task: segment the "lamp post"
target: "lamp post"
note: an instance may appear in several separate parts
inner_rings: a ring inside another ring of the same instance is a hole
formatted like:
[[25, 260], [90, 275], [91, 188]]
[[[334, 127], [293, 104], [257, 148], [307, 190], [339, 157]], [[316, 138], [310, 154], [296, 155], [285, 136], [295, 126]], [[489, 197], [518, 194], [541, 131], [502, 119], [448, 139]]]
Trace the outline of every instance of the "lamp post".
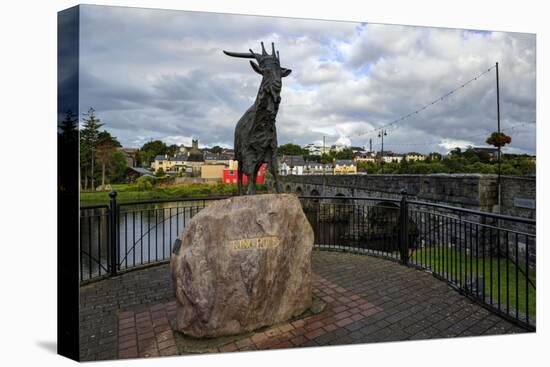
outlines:
[[378, 134], [378, 137], [381, 138], [381, 147], [380, 158], [381, 162], [383, 160], [384, 144], [384, 136], [387, 136], [387, 130], [383, 129], [381, 129]]
[[[496, 87], [497, 119], [497, 130], [500, 136], [501, 129], [500, 122], [500, 104], [499, 81], [499, 65], [497, 61], [495, 65], [496, 67]], [[501, 214], [501, 147], [499, 144], [498, 149], [498, 172], [497, 181], [498, 199], [497, 197], [498, 203], [498, 213]]]
[[[325, 177], [326, 171], [326, 163], [320, 162], [322, 163], [323, 177], [322, 195], [325, 196], [325, 185], [326, 175]], [[325, 154], [325, 136], [323, 136], [323, 149], [321, 157]]]

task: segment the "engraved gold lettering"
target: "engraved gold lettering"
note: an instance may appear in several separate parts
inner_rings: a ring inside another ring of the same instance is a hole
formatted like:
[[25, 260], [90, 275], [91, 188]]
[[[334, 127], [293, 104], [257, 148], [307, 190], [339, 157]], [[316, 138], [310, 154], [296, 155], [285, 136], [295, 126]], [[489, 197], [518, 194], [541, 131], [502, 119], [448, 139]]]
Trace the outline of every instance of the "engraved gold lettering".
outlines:
[[246, 248], [250, 248], [252, 247], [252, 243], [251, 239], [241, 239], [239, 242], [239, 246], [241, 249]]
[[239, 250], [256, 248], [257, 249], [265, 249], [276, 248], [280, 245], [280, 241], [278, 237], [274, 236], [267, 236], [265, 237], [256, 237], [248, 239], [244, 239], [230, 240], [229, 243], [230, 248], [234, 251]]

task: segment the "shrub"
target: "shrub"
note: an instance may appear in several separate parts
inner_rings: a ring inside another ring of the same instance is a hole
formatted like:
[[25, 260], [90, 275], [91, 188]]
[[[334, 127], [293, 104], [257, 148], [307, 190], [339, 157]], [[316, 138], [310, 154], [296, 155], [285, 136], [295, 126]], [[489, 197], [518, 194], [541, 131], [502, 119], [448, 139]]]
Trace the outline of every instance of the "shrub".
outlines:
[[153, 181], [154, 179], [150, 176], [140, 176], [136, 181], [136, 189], [139, 191], [147, 191], [152, 190], [153, 186]]

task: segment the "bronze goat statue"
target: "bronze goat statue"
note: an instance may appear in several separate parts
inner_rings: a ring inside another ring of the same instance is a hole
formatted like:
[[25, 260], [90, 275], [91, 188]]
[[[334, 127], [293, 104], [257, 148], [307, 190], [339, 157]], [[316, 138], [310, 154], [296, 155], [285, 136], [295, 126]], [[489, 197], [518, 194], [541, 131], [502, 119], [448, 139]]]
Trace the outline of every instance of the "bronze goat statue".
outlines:
[[275, 122], [281, 99], [280, 94], [282, 87], [282, 78], [288, 76], [292, 70], [281, 67], [279, 53], [272, 42], [272, 55], [266, 52], [263, 42], [261, 42], [262, 54], [254, 53], [250, 48], [249, 53], [240, 53], [223, 51], [226, 55], [234, 57], [255, 59], [257, 63], [250, 61], [253, 70], [263, 76], [256, 99], [254, 103], [239, 120], [236, 126], [234, 140], [235, 158], [238, 162], [238, 194], [241, 195], [243, 174], [247, 174], [248, 180], [247, 195], [255, 194], [255, 187], [258, 171], [265, 162], [273, 177], [276, 191], [280, 192], [278, 180], [277, 156], [277, 138]]

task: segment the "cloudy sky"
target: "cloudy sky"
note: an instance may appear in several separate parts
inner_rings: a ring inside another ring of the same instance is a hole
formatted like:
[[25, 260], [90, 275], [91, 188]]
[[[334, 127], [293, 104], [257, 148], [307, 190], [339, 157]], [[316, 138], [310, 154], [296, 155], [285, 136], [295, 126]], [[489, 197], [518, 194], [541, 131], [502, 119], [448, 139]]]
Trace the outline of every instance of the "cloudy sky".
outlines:
[[[190, 145], [191, 138], [198, 138], [201, 146], [219, 145], [232, 147], [234, 128], [240, 117], [254, 101], [261, 77], [252, 70], [247, 60], [224, 56], [222, 49], [244, 53], [250, 48], [259, 53], [261, 40], [267, 45], [273, 41], [280, 52], [282, 66], [292, 69], [292, 74], [283, 80], [282, 100], [277, 119], [279, 145], [290, 142], [297, 144], [320, 143], [325, 135], [327, 144], [341, 143], [368, 147], [371, 138], [374, 150], [380, 150], [377, 128], [387, 128], [383, 149], [398, 152], [445, 152], [456, 146], [481, 146], [490, 132], [496, 130], [496, 111], [495, 62], [499, 61], [501, 113], [501, 127], [514, 139], [507, 151], [534, 154], [536, 113], [535, 92], [535, 35], [529, 34], [328, 21], [96, 6], [81, 6], [80, 61], [80, 112], [94, 107], [105, 126], [124, 146], [137, 147], [152, 139], [160, 139], [170, 143]], [[462, 84], [483, 73], [484, 74], [462, 88]], [[457, 88], [455, 92], [440, 100], [439, 98]], [[393, 122], [419, 109], [409, 117]]]

